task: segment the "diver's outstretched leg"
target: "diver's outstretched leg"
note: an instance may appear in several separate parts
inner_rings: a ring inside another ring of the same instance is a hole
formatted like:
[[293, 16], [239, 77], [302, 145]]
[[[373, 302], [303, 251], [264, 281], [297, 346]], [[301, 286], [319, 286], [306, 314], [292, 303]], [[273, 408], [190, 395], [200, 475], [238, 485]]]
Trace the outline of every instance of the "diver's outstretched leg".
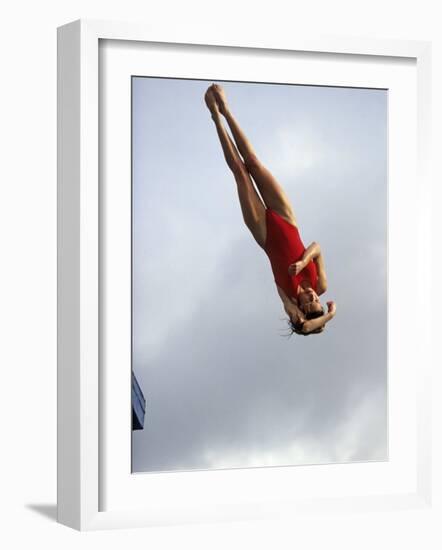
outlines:
[[297, 226], [296, 220], [291, 203], [283, 188], [267, 168], [262, 163], [258, 158], [251, 144], [237, 122], [228, 105], [226, 96], [223, 89], [220, 85], [214, 84], [210, 87], [214, 94], [221, 113], [225, 118], [233, 135], [236, 144], [248, 171], [252, 176], [267, 207], [273, 209], [290, 222]]
[[226, 129], [223, 124], [221, 115], [218, 108], [213, 92], [209, 88], [205, 96], [206, 103], [211, 113], [224, 154], [225, 159], [234, 176], [236, 182], [239, 199], [244, 221], [250, 231], [258, 244], [262, 247], [265, 245], [266, 233], [265, 206], [259, 196], [248, 171]]

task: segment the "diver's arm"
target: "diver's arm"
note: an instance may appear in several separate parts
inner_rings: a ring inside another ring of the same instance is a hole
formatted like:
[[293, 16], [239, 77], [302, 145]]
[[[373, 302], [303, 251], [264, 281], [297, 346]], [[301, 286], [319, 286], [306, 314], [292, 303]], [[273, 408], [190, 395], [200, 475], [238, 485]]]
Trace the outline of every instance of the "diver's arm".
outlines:
[[327, 291], [327, 277], [325, 269], [324, 259], [321, 250], [314, 260], [316, 266], [317, 272], [317, 294], [320, 295]]
[[319, 317], [309, 320], [308, 320], [303, 323], [302, 332], [309, 333], [322, 327], [334, 317], [336, 313], [336, 306], [334, 302], [327, 302], [328, 309], [327, 313]]
[[289, 270], [289, 275], [296, 275], [302, 271], [307, 266], [310, 261], [314, 261], [317, 268], [318, 281], [317, 282], [317, 292], [319, 296], [327, 290], [327, 278], [325, 270], [325, 265], [320, 245], [316, 242], [312, 242], [305, 250], [301, 260], [290, 265]]
[[315, 259], [321, 254], [321, 250], [319, 244], [315, 242], [313, 242], [306, 248], [301, 259], [301, 260], [291, 264], [288, 269], [290, 275], [296, 275], [306, 267], [310, 261]]
[[295, 299], [290, 299], [282, 289], [282, 288], [276, 285], [280, 298], [283, 303], [284, 309], [290, 319], [294, 318], [300, 321], [304, 321], [305, 318], [303, 312], [299, 308]]
[[303, 264], [304, 262], [304, 267], [312, 260], [316, 259], [320, 254], [321, 256], [321, 249], [319, 243], [315, 242], [312, 242], [305, 250], [302, 258]]

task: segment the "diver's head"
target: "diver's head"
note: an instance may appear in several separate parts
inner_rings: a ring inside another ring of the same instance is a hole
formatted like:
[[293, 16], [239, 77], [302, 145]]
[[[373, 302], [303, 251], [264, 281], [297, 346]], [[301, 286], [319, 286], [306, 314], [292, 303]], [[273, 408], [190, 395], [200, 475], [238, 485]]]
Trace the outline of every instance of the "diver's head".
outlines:
[[320, 302], [318, 294], [311, 287], [307, 287], [300, 290], [297, 297], [297, 301], [300, 309], [302, 310], [306, 317], [306, 319], [312, 319], [320, 316], [324, 314], [324, 310]]

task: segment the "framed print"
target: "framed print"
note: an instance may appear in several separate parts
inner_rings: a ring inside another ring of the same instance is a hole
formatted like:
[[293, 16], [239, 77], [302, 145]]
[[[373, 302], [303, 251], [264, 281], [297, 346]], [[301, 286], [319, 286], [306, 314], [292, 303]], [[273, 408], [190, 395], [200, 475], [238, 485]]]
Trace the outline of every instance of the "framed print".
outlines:
[[[149, 402], [144, 430], [137, 418], [143, 418], [144, 406], [135, 419], [132, 441], [132, 471], [142, 472], [381, 461], [388, 460], [387, 429], [387, 89], [376, 89], [228, 81], [212, 85], [205, 80], [132, 76], [132, 363], [134, 378], [133, 410], [137, 412], [141, 382]], [[305, 256], [319, 255], [297, 275], [289, 277], [288, 269], [297, 257], [285, 259], [285, 242]], [[223, 158], [224, 120], [230, 123], [243, 154], [235, 156]], [[226, 118], [216, 109], [212, 112], [201, 103], [205, 95], [210, 99], [212, 93], [227, 102]], [[259, 198], [249, 180], [238, 172], [245, 165], [259, 188]], [[255, 224], [253, 217], [260, 209], [266, 214]], [[262, 236], [261, 220], [266, 222], [266, 244]], [[325, 322], [318, 327], [306, 332], [308, 324]], [[302, 338], [321, 334], [321, 339]], [[253, 130], [246, 135], [243, 124]]]
[[[275, 517], [306, 513], [428, 506], [431, 492], [429, 413], [431, 341], [425, 328], [414, 322], [431, 307], [425, 296], [431, 285], [431, 259], [425, 243], [431, 238], [426, 213], [431, 200], [428, 150], [430, 46], [426, 43], [338, 38], [282, 40], [280, 44], [247, 44], [232, 38], [215, 44], [186, 37], [161, 37], [141, 26], [80, 20], [59, 29], [58, 129], [59, 237], [58, 521], [79, 529], [89, 529]], [[415, 275], [407, 276], [412, 249]]]

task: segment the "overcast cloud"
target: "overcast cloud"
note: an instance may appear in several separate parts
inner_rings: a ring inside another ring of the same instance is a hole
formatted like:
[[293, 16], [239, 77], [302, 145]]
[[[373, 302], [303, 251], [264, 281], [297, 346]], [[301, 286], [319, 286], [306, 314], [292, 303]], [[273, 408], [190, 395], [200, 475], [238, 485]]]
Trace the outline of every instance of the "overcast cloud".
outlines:
[[133, 368], [147, 400], [145, 429], [133, 433], [133, 471], [179, 470], [378, 460], [387, 460], [387, 91], [375, 90], [237, 83], [223, 83], [233, 111], [262, 159], [287, 190], [295, 211], [305, 245], [316, 239], [323, 248], [329, 284], [324, 300], [335, 299], [339, 312], [321, 335], [283, 337], [287, 326], [267, 256], [256, 244], [243, 223], [235, 183], [225, 163], [211, 118], [202, 99], [209, 82], [150, 78], [133, 79], [133, 296]]

